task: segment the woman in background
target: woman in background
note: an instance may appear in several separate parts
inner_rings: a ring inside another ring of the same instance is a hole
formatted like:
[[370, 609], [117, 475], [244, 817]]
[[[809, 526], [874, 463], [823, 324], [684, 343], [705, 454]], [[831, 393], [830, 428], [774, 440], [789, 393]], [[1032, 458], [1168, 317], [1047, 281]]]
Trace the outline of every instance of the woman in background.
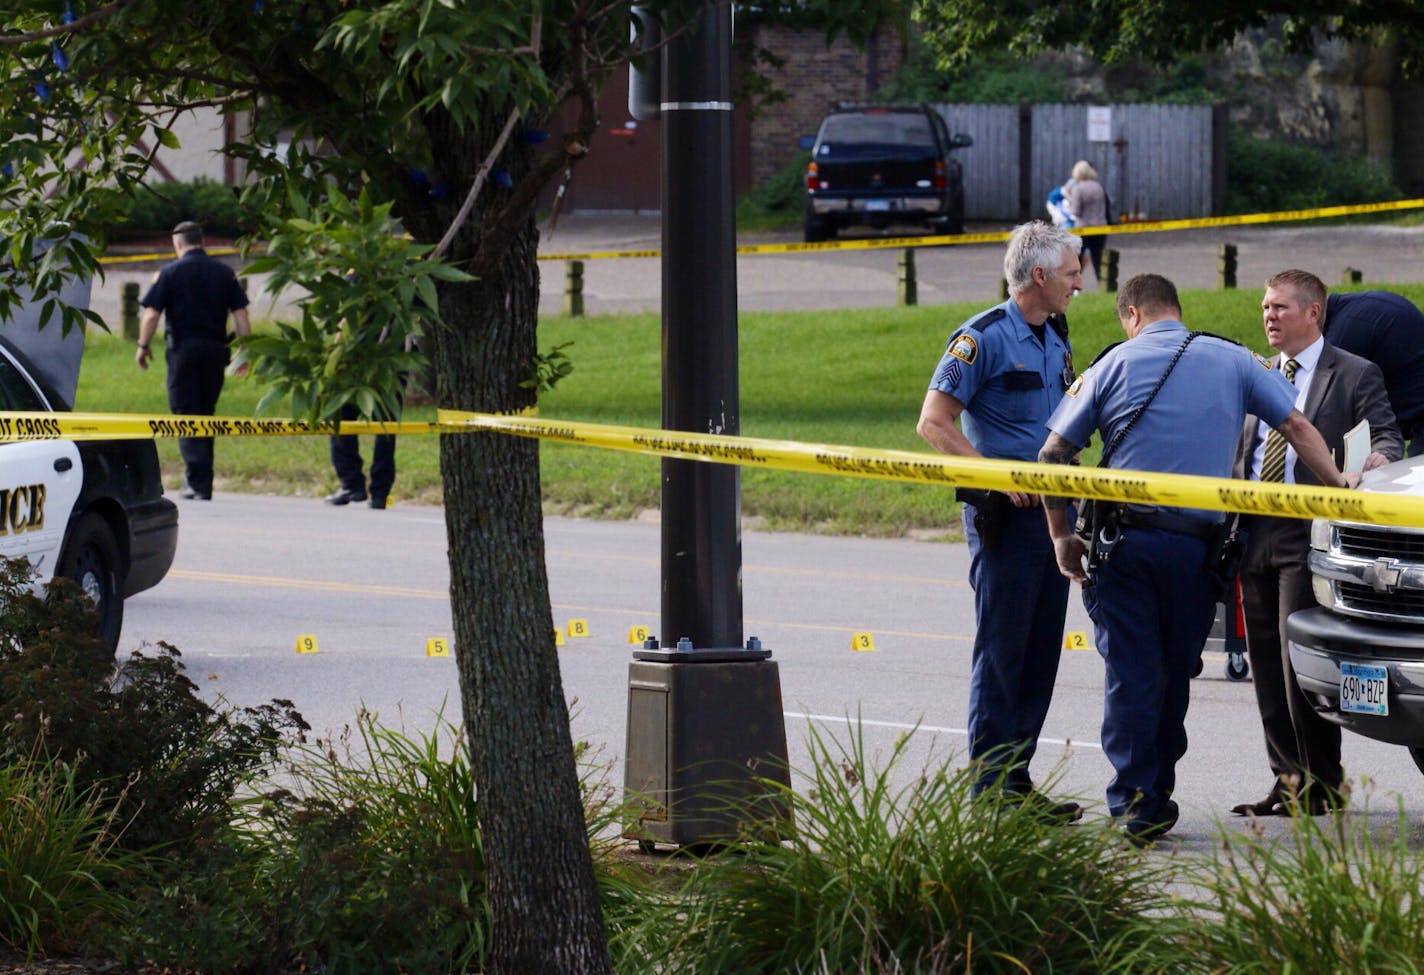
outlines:
[[[1071, 178], [1062, 188], [1065, 205], [1072, 218], [1074, 228], [1105, 226], [1109, 223], [1110, 203], [1093, 167], [1086, 160], [1080, 160], [1072, 167]], [[1082, 235], [1083, 253], [1090, 257], [1095, 279], [1101, 283], [1101, 261], [1107, 234]]]

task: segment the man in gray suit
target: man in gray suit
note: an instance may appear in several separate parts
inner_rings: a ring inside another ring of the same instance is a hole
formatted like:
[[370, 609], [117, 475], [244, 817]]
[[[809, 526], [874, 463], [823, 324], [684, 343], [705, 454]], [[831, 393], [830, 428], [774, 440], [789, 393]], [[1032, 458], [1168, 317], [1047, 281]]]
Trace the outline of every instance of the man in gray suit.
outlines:
[[[1341, 730], [1317, 714], [1296, 683], [1285, 637], [1285, 619], [1293, 612], [1314, 605], [1308, 565], [1310, 521], [1300, 519], [1253, 516], [1242, 520], [1249, 537], [1240, 577], [1248, 650], [1270, 767], [1277, 777], [1265, 799], [1232, 807], [1240, 815], [1286, 815], [1295, 800], [1301, 810], [1316, 814], [1342, 806]], [[1322, 338], [1321, 321], [1327, 298], [1325, 284], [1310, 272], [1288, 269], [1268, 279], [1262, 304], [1266, 341], [1281, 354], [1274, 363], [1299, 389], [1296, 406], [1317, 428], [1344, 468], [1343, 436], [1362, 420], [1369, 420], [1372, 446], [1362, 470], [1369, 470], [1402, 457], [1403, 442], [1387, 397], [1381, 371], [1374, 363], [1332, 346]], [[1309, 469], [1296, 461], [1293, 449], [1254, 417], [1247, 416], [1238, 449], [1234, 476], [1266, 482], [1319, 484]]]

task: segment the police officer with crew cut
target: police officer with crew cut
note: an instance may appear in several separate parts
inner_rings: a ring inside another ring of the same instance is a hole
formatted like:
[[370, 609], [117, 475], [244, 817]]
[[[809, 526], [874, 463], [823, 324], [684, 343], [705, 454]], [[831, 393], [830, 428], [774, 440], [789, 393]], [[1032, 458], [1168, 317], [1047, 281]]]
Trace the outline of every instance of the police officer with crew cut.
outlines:
[[[145, 371], [151, 358], [150, 344], [161, 318], [165, 319], [167, 387], [170, 410], [177, 415], [214, 416], [230, 357], [229, 340], [225, 325], [231, 312], [237, 337], [249, 334], [248, 300], [231, 268], [206, 253], [202, 226], [193, 222], [182, 222], [173, 229], [172, 244], [179, 259], [163, 268], [143, 298], [135, 363]], [[213, 486], [213, 439], [207, 438], [179, 438], [179, 450], [186, 467], [185, 484], [179, 495], [186, 499], [210, 500]], [[238, 368], [236, 375], [246, 375], [246, 363]]]
[[[1095, 625], [1097, 649], [1105, 662], [1105, 708], [1101, 740], [1116, 773], [1106, 790], [1109, 809], [1134, 844], [1147, 845], [1176, 824], [1175, 765], [1188, 749], [1184, 724], [1191, 680], [1212, 623], [1225, 572], [1216, 559], [1225, 535], [1222, 512], [1143, 505], [1094, 504], [1090, 523], [1091, 547], [1074, 532], [1066, 499], [1045, 497], [1046, 518], [1061, 573], [1082, 583], [1084, 604]], [[1160, 275], [1136, 275], [1120, 290], [1115, 310], [1128, 340], [1111, 347], [1071, 386], [1053, 414], [1039, 459], [1046, 463], [1069, 464], [1097, 429], [1102, 435], [1107, 468], [1229, 478], [1243, 418], [1251, 412], [1279, 431], [1324, 485], [1344, 487], [1358, 483], [1358, 474], [1348, 480], [1335, 466], [1323, 439], [1295, 406], [1295, 389], [1269, 363], [1234, 342], [1186, 330], [1174, 284]]]
[[[1052, 821], [1071, 822], [1083, 814], [1078, 803], [1052, 801], [1034, 790], [1028, 769], [1050, 704], [1061, 652], [1068, 584], [1057, 571], [1052, 544], [1040, 515], [1038, 495], [959, 490], [971, 558], [970, 580], [975, 596], [976, 632], [972, 655], [968, 728], [971, 760], [979, 766], [976, 793], [999, 787], [1010, 801], [1027, 801]], [[916, 431], [938, 451], [949, 454], [1033, 461], [1045, 434], [1047, 420], [1073, 378], [1071, 348], [1063, 315], [1074, 293], [1082, 289], [1081, 239], [1037, 220], [1017, 228], [1011, 236], [1003, 262], [1011, 298], [961, 325], [950, 337], [925, 398]]]

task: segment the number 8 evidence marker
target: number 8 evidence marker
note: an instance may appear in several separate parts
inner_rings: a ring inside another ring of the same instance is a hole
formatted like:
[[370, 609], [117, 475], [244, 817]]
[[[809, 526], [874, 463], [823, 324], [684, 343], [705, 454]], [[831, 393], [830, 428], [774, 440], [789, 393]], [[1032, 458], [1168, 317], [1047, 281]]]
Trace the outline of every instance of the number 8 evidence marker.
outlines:
[[586, 619], [570, 619], [567, 624], [567, 635], [571, 638], [586, 638], [591, 636]]

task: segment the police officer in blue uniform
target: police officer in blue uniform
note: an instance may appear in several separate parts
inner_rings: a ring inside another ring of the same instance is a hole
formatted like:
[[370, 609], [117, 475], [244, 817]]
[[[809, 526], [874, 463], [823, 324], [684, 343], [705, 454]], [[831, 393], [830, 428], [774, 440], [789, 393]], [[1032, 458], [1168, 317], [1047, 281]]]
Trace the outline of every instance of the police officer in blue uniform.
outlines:
[[[999, 786], [1012, 801], [1027, 800], [1051, 818], [1069, 822], [1082, 816], [1078, 803], [1051, 801], [1033, 790], [1029, 767], [1049, 707], [1061, 651], [1068, 585], [1058, 572], [1036, 494], [961, 491], [966, 536], [971, 554], [970, 581], [975, 593], [976, 633], [972, 656], [968, 728], [971, 760], [979, 766], [976, 792]], [[1046, 433], [1046, 421], [1074, 376], [1064, 311], [1082, 284], [1080, 238], [1038, 220], [1016, 228], [1010, 239], [1003, 264], [1011, 298], [963, 324], [950, 337], [925, 398], [916, 431], [939, 452], [949, 454], [1033, 461]]]
[[1403, 296], [1383, 291], [1328, 294], [1321, 324], [1326, 338], [1334, 346], [1374, 362], [1382, 372], [1388, 400], [1405, 439], [1409, 441], [1407, 455], [1412, 457], [1424, 453], [1424, 312]]
[[[1084, 603], [1095, 625], [1097, 647], [1106, 664], [1102, 745], [1116, 772], [1106, 791], [1109, 807], [1132, 841], [1144, 846], [1176, 824], [1175, 765], [1187, 750], [1185, 721], [1190, 683], [1213, 619], [1220, 587], [1207, 556], [1225, 518], [1221, 512], [1142, 505], [1097, 505], [1092, 551], [1072, 529], [1066, 499], [1045, 497], [1046, 516], [1061, 573], [1082, 583]], [[1111, 451], [1108, 467], [1229, 478], [1244, 416], [1251, 412], [1279, 430], [1325, 486], [1352, 486], [1336, 467], [1320, 434], [1294, 406], [1295, 390], [1268, 362], [1235, 343], [1185, 330], [1175, 286], [1163, 276], [1134, 276], [1119, 292], [1116, 311], [1128, 341], [1113, 346], [1074, 382], [1048, 422], [1051, 431], [1038, 458], [1047, 463], [1070, 463], [1097, 429]]]
[[[174, 228], [172, 242], [179, 259], [163, 268], [143, 298], [136, 364], [146, 371], [151, 357], [150, 344], [161, 318], [165, 318], [167, 385], [170, 410], [176, 415], [210, 416], [215, 413], [230, 355], [226, 324], [231, 312], [236, 336], [249, 334], [248, 300], [231, 268], [206, 253], [201, 225], [185, 221]], [[185, 486], [180, 492], [181, 498], [210, 500], [213, 484], [213, 440], [209, 438], [179, 438], [179, 449], [186, 466]], [[243, 363], [237, 375], [247, 372]]]

